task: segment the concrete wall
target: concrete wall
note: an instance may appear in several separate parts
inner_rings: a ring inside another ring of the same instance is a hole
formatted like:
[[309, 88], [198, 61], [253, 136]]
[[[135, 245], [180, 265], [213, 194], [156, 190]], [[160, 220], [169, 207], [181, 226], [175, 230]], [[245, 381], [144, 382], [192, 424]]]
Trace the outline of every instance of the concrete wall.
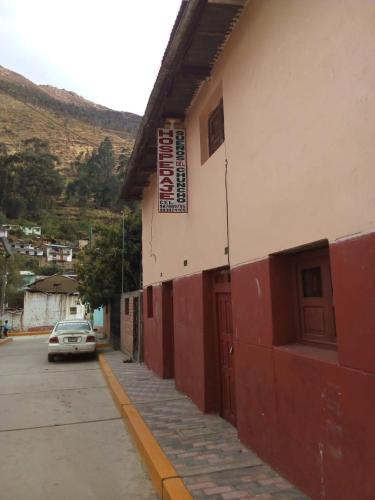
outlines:
[[141, 308], [142, 310], [142, 295], [141, 291], [123, 293], [121, 299], [121, 350], [129, 355], [134, 359], [140, 360], [142, 358], [143, 348], [143, 330]]
[[110, 339], [111, 335], [111, 328], [110, 313], [111, 305], [108, 303], [103, 306], [104, 313], [103, 314], [103, 332], [104, 336], [108, 339]]
[[104, 308], [102, 307], [99, 308], [94, 310], [93, 315], [93, 326], [102, 330], [104, 325]]
[[23, 329], [23, 311], [9, 311], [9, 310], [5, 312], [5, 314], [4, 321], [8, 320], [11, 331], [18, 331]]
[[[77, 295], [55, 294], [51, 294], [25, 291], [24, 301], [23, 328], [26, 329], [42, 326], [52, 326], [58, 321], [65, 319], [84, 319], [84, 306], [81, 304]], [[70, 314], [70, 307], [77, 308], [77, 314]]]

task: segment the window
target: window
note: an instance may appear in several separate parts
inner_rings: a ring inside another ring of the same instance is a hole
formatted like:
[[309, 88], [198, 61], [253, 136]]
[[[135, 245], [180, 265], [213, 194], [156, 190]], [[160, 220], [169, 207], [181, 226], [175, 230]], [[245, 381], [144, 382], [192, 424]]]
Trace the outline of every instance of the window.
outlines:
[[153, 316], [153, 288], [152, 286], [148, 286], [147, 289], [147, 316], [148, 318], [152, 318]]
[[77, 313], [77, 308], [75, 305], [74, 307], [70, 307], [70, 314], [72, 315], [76, 315]]
[[129, 298], [125, 298], [125, 315], [129, 315]]
[[297, 295], [299, 323], [299, 337], [301, 341], [309, 343], [320, 344], [336, 344], [332, 286], [328, 247], [315, 250], [301, 252], [295, 255], [295, 268], [297, 284]]
[[87, 322], [79, 322], [65, 321], [67, 322], [62, 321], [57, 324], [55, 328], [56, 333], [57, 332], [62, 332], [72, 330], [82, 331], [86, 331], [91, 330], [91, 325]]
[[224, 133], [224, 121], [223, 100], [221, 100], [215, 109], [211, 113], [208, 118], [208, 136], [209, 156], [211, 156], [219, 147], [223, 142], [225, 138]]

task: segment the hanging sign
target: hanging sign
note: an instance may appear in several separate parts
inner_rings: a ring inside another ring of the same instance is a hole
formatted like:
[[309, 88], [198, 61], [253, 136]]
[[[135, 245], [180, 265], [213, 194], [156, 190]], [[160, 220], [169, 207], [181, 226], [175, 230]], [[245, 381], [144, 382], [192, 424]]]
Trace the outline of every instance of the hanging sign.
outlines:
[[157, 142], [158, 146], [157, 157], [159, 213], [185, 213], [188, 211], [187, 198], [187, 179], [186, 162], [185, 133], [185, 129], [165, 129], [159, 128], [157, 132]]

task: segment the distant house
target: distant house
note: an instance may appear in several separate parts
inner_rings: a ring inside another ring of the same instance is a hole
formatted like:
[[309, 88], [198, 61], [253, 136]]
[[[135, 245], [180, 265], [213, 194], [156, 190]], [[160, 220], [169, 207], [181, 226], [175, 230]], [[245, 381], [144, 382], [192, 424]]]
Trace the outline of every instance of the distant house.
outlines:
[[18, 253], [24, 255], [36, 257], [42, 257], [44, 256], [44, 252], [42, 247], [41, 246], [35, 247], [34, 245], [27, 243], [18, 242], [16, 243], [12, 243], [11, 246], [14, 253]]
[[40, 226], [34, 226], [30, 227], [24, 226], [20, 226], [20, 228], [25, 235], [28, 236], [33, 235], [37, 236], [41, 236], [41, 233], [42, 231]]
[[8, 232], [12, 232], [16, 231], [20, 229], [20, 226], [18, 225], [6, 224], [4, 224], [0, 227], [4, 230], [7, 230]]
[[49, 277], [40, 279], [26, 289], [24, 300], [23, 327], [26, 330], [34, 328], [47, 327], [52, 327], [57, 321], [65, 319], [83, 319], [85, 315], [85, 308], [81, 301], [78, 291], [78, 282], [75, 278], [59, 275], [54, 275]]
[[73, 249], [69, 246], [65, 245], [53, 244], [47, 244], [46, 247], [46, 257], [48, 262], [72, 262], [73, 253]]
[[22, 270], [19, 272], [22, 280], [22, 289], [23, 289], [29, 286], [35, 282], [37, 278], [36, 274], [34, 272], [27, 270]]
[[78, 247], [80, 250], [88, 246], [89, 244], [89, 240], [87, 239], [79, 239], [78, 242]]

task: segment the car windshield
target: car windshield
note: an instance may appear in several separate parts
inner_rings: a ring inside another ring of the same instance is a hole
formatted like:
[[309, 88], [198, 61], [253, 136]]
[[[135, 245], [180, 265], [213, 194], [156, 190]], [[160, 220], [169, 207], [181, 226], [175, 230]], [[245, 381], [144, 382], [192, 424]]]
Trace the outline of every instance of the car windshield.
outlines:
[[62, 333], [60, 332], [69, 331], [84, 331], [91, 330], [90, 325], [88, 322], [67, 322], [65, 323], [59, 323], [56, 325], [55, 332]]

